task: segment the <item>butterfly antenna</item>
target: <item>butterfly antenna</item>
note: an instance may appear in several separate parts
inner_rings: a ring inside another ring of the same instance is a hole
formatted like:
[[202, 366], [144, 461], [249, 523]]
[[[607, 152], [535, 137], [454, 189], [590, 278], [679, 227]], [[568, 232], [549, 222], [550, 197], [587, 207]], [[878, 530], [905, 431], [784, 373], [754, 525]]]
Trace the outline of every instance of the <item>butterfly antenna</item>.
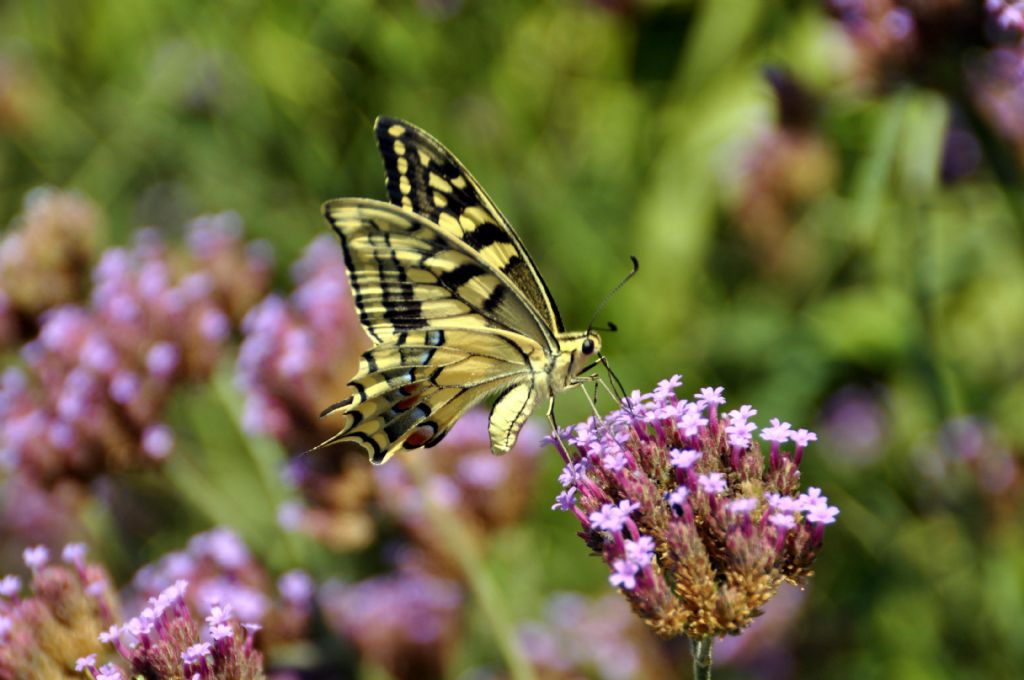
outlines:
[[[604, 298], [595, 311], [588, 325], [587, 331], [588, 335], [593, 329], [594, 322], [599, 314], [607, 304], [613, 295], [617, 292], [638, 272], [639, 266], [637, 258], [631, 255], [630, 259], [632, 263], [632, 269]], [[615, 330], [615, 326], [609, 323], [611, 330]]]

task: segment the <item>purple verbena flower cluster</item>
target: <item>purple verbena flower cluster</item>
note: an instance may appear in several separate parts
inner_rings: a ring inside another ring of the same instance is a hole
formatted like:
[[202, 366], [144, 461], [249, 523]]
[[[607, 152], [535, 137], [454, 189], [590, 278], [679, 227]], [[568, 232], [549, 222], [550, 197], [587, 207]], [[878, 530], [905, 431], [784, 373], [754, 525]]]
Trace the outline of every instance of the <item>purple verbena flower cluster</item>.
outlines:
[[273, 293], [252, 309], [243, 321], [244, 338], [239, 351], [236, 381], [246, 395], [243, 424], [248, 432], [270, 435], [301, 447], [311, 446], [324, 438], [330, 428], [322, 429], [316, 416], [326, 404], [334, 403], [347, 392], [346, 381], [352, 375], [367, 341], [359, 326], [352, 304], [342, 252], [333, 239], [325, 235], [314, 240], [291, 271], [297, 286], [288, 299]]
[[[649, 394], [635, 392], [623, 401], [622, 407], [601, 419], [593, 418], [552, 438], [567, 462], [560, 479], [564, 488], [552, 508], [572, 512], [582, 524], [580, 535], [611, 567], [610, 583], [622, 591], [637, 614], [654, 630], [667, 638], [684, 634], [696, 640], [740, 631], [747, 625], [783, 582], [798, 583], [807, 576], [823, 540], [825, 526], [834, 522], [838, 511], [815, 486], [801, 494], [799, 465], [809, 443], [816, 440], [816, 434], [773, 418], [759, 434], [768, 447], [767, 460], [754, 436], [759, 427], [751, 420], [758, 412], [749, 405], [725, 412], [722, 388], [704, 388], [690, 401], [675, 396], [682, 379], [674, 375]], [[559, 442], [563, 436], [571, 447], [566, 451]]]
[[12, 574], [0, 578], [0, 680], [14, 680], [24, 678], [63, 677], [74, 666], [75, 660], [95, 646], [96, 636], [107, 626], [113, 623], [117, 604], [109, 576], [102, 567], [86, 562], [84, 544], [67, 544], [61, 553], [63, 564], [51, 562], [50, 551], [42, 545], [26, 548], [23, 552], [23, 559], [31, 575], [29, 592], [23, 592], [22, 578]]
[[[153, 229], [139, 232], [134, 249], [107, 249], [93, 271], [93, 287], [88, 305], [66, 305], [50, 309], [40, 317], [39, 335], [20, 350], [28, 372], [10, 367], [0, 382], [0, 442], [5, 466], [44, 488], [67, 476], [83, 480], [105, 471], [122, 469], [168, 456], [174, 447], [174, 434], [161, 420], [170, 391], [179, 383], [207, 378], [221, 355], [233, 325], [228, 301], [244, 299], [247, 291], [264, 289], [268, 278], [267, 264], [256, 254], [247, 254], [234, 220], [213, 216], [198, 220], [191, 228], [192, 256], [182, 257], [167, 247]], [[219, 249], [196, 245], [219, 239]], [[230, 267], [233, 277], [211, 275]]]
[[180, 579], [149, 600], [140, 614], [121, 625], [112, 625], [97, 637], [100, 642], [111, 645], [131, 671], [126, 673], [118, 663], [109, 663], [97, 668], [96, 653], [78, 658], [75, 668], [94, 680], [124, 680], [138, 676], [149, 678], [186, 678], [190, 680], [250, 680], [265, 677], [262, 667], [262, 654], [254, 648], [253, 639], [260, 626], [254, 623], [240, 624], [230, 604], [212, 604], [203, 624], [194, 619], [185, 599], [189, 582]]
[[298, 570], [287, 572], [278, 580], [276, 594], [269, 576], [239, 536], [229, 529], [220, 527], [193, 536], [185, 549], [168, 553], [158, 561], [139, 570], [133, 578], [134, 605], [142, 609], [147, 601], [178, 581], [188, 581], [192, 586], [181, 595], [194, 610], [199, 611], [214, 605], [228, 607], [242, 619], [264, 626], [264, 638], [273, 641], [296, 639], [308, 631], [312, 614], [311, 606], [316, 586], [308, 575]]

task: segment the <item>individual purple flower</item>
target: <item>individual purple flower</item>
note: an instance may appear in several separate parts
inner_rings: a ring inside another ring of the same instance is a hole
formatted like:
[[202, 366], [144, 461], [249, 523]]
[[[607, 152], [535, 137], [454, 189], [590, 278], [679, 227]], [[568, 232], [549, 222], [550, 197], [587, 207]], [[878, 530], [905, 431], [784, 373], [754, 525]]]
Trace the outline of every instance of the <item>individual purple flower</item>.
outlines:
[[689, 489], [684, 486], [680, 486], [667, 495], [667, 501], [670, 506], [677, 507], [681, 507], [685, 503], [689, 493]]
[[801, 428], [789, 434], [790, 440], [794, 442], [798, 448], [802, 448], [806, 447], [811, 442], [817, 441], [818, 438], [816, 434], [803, 428]]
[[315, 593], [316, 584], [310, 575], [301, 569], [293, 569], [281, 575], [278, 580], [277, 585], [278, 591], [286, 602], [294, 606], [306, 606]]
[[726, 506], [729, 512], [740, 515], [749, 515], [758, 507], [758, 500], [755, 498], [738, 498], [731, 501]]
[[758, 413], [757, 409], [754, 409], [751, 405], [745, 404], [739, 408], [728, 412], [727, 416], [732, 423], [746, 422], [747, 421]]
[[112, 624], [108, 629], [101, 632], [98, 637], [98, 641], [105, 644], [111, 644], [120, 639], [121, 629], [116, 624]]
[[212, 648], [210, 643], [206, 642], [200, 642], [189, 646], [186, 650], [181, 653], [181, 658], [187, 666], [196, 665], [205, 662], [207, 656], [211, 654]]
[[661, 400], [667, 400], [675, 397], [675, 392], [683, 383], [682, 376], [678, 374], [674, 374], [668, 378], [658, 382], [657, 386], [653, 392], [655, 398]]
[[636, 575], [639, 571], [640, 567], [632, 562], [627, 560], [615, 560], [612, 565], [613, 571], [609, 578], [611, 585], [627, 590], [633, 590], [636, 586]]
[[92, 653], [84, 657], [81, 657], [76, 660], [75, 668], [76, 672], [82, 672], [88, 669], [91, 671], [95, 668], [97, 657], [97, 653]]
[[698, 480], [699, 485], [704, 492], [708, 494], [716, 494], [724, 492], [727, 487], [724, 473], [714, 472], [713, 473], [703, 474], [699, 475]]
[[551, 506], [551, 510], [570, 511], [576, 507], [575, 504], [574, 497], [577, 492], [576, 487], [571, 487], [564, 490], [556, 496], [556, 502]]
[[121, 669], [112, 663], [109, 663], [98, 669], [95, 675], [95, 680], [124, 680], [124, 675]]
[[164, 379], [170, 378], [179, 365], [180, 361], [180, 350], [172, 342], [162, 341], [154, 344], [146, 354], [145, 363], [147, 369], [151, 375]]
[[62, 561], [80, 568], [84, 565], [87, 548], [84, 543], [67, 543], [62, 550]]
[[671, 465], [678, 469], [689, 469], [701, 456], [701, 452], [690, 449], [679, 450], [675, 449], [671, 449], [669, 453]]
[[22, 584], [21, 579], [15, 575], [5, 575], [0, 581], [0, 597], [11, 598], [17, 597], [21, 590]]
[[25, 548], [23, 552], [23, 559], [26, 565], [33, 571], [37, 571], [47, 564], [50, 556], [49, 551], [45, 546], [38, 545], [33, 547]]
[[625, 554], [627, 560], [640, 567], [646, 566], [652, 563], [654, 557], [655, 545], [654, 539], [649, 536], [639, 536], [637, 540], [624, 540], [624, 546]]
[[613, 532], [618, 532], [622, 530], [629, 518], [631, 513], [639, 508], [639, 503], [631, 502], [627, 500], [622, 500], [617, 505], [609, 503], [602, 506], [600, 510], [591, 514], [589, 518], [591, 523], [595, 528]]
[[830, 524], [834, 522], [836, 517], [839, 513], [839, 509], [834, 506], [830, 506], [825, 503], [813, 505], [806, 514], [807, 521], [817, 524]]
[[790, 436], [790, 424], [787, 422], [782, 422], [777, 418], [770, 419], [771, 426], [761, 430], [761, 437], [763, 440], [779, 444], [783, 443], [789, 440]]
[[776, 512], [771, 514], [768, 519], [770, 523], [781, 529], [791, 529], [796, 527], [796, 521], [791, 513]]
[[165, 458], [172, 451], [174, 444], [174, 435], [172, 430], [164, 424], [154, 424], [146, 427], [142, 436], [142, 450], [150, 457], [157, 460]]

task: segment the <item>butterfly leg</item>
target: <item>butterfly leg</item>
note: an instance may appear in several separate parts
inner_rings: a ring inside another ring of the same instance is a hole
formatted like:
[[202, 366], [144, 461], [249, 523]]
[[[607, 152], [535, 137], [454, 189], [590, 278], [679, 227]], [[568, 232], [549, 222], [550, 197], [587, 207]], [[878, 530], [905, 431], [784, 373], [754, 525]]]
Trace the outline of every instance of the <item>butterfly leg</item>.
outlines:
[[569, 455], [567, 447], [561, 436], [561, 432], [559, 428], [555, 417], [554, 406], [555, 401], [553, 396], [550, 396], [546, 414], [552, 431], [556, 440], [556, 447], [559, 453], [567, 465], [571, 465], [571, 459]]

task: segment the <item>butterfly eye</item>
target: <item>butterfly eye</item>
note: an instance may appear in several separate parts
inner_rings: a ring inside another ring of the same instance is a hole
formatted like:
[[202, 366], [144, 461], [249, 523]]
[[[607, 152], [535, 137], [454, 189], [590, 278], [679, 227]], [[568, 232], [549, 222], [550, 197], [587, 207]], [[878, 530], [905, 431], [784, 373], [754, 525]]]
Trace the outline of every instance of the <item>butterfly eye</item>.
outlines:
[[582, 353], [586, 355], [592, 354], [595, 348], [593, 340], [590, 338], [586, 338], [582, 344], [581, 349]]

